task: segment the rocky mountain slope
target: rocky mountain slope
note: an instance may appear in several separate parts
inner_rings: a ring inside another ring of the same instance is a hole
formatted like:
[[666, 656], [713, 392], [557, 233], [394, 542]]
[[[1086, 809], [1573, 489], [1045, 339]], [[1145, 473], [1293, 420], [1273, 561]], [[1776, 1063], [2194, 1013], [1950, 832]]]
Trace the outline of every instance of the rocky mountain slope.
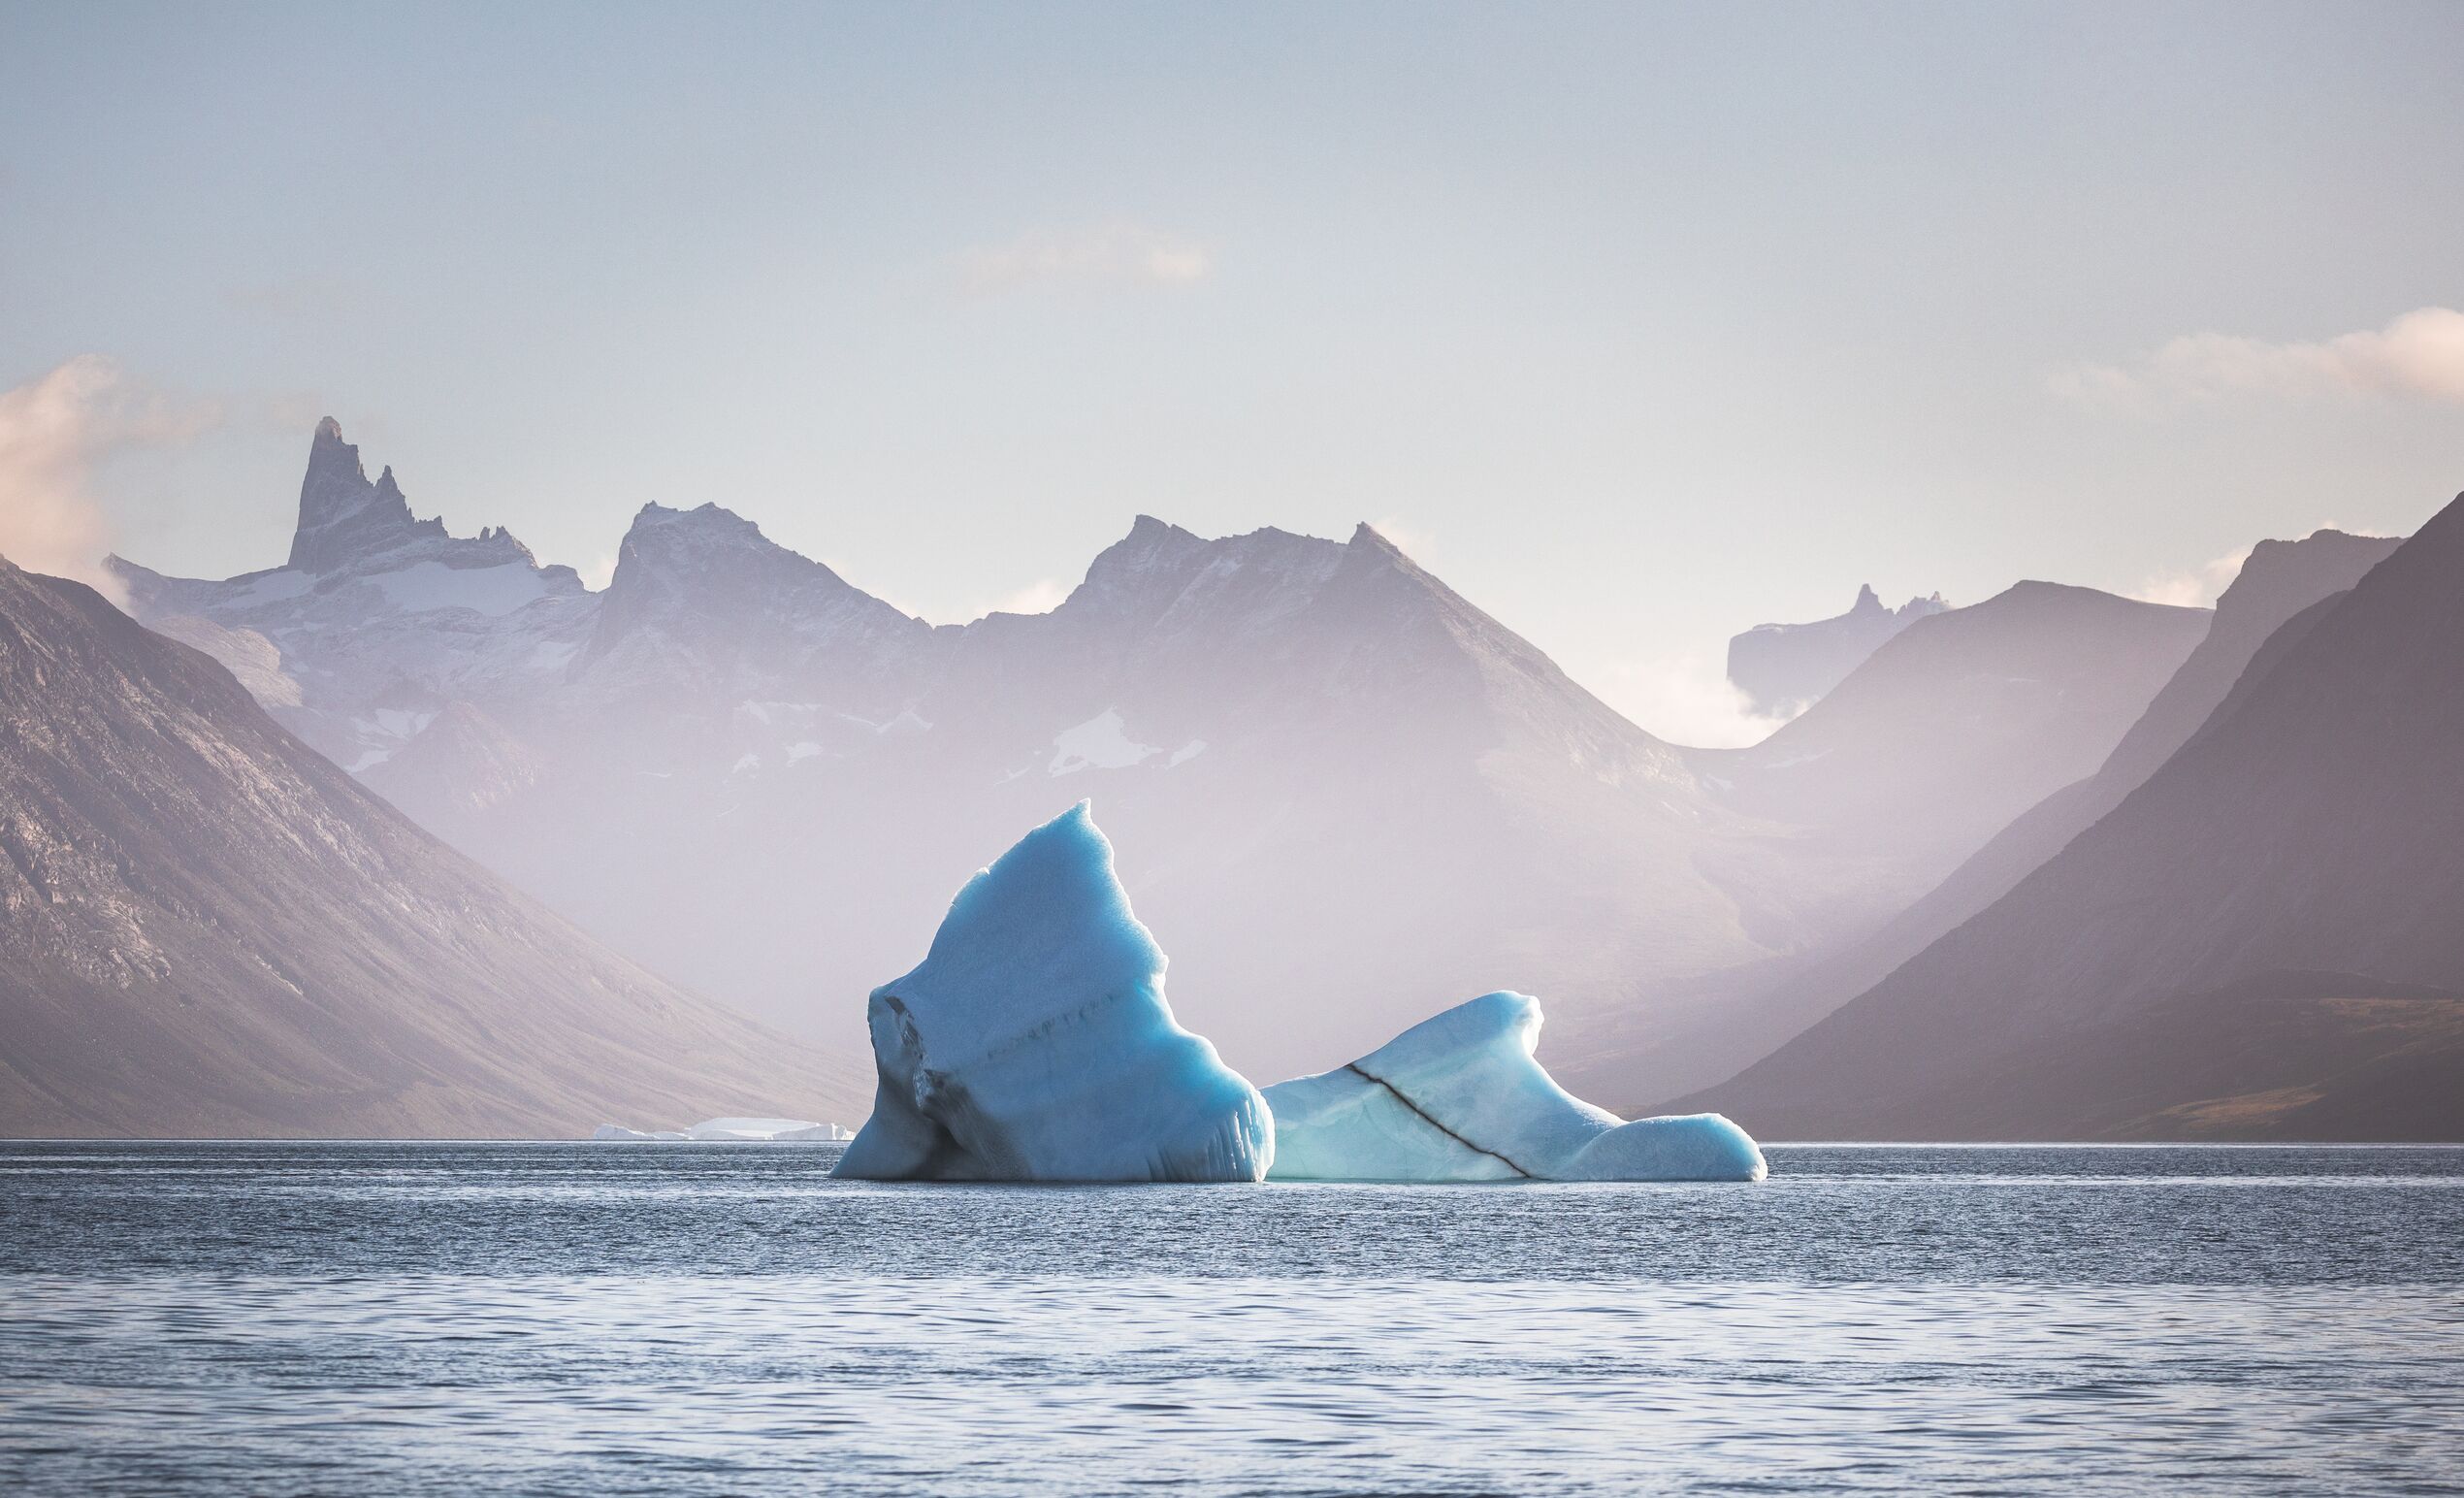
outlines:
[[[2452, 1127], [2453, 1097], [2464, 1091], [2450, 1006], [2464, 988], [2464, 799], [2454, 793], [2464, 728], [2464, 500], [2458, 500], [2344, 590], [2278, 625], [2189, 740], [2051, 860], [1872, 989], [1713, 1093], [1781, 1137], [2063, 1137], [2108, 1133], [2315, 1132], [2347, 1138]], [[2252, 1065], [2149, 1065], [2158, 1048], [2181, 1062], [2202, 1055], [2254, 1057]], [[2184, 712], [2212, 692], [2221, 669], [2185, 686]], [[2179, 729], [2171, 716], [2151, 728], [2153, 745]], [[2332, 544], [2347, 562], [2368, 554], [2345, 538]]]
[[[868, 1090], [861, 1075], [678, 991], [614, 955], [438, 841], [274, 723], [228, 671], [196, 650], [146, 631], [83, 585], [26, 573], [0, 561], [0, 1133], [19, 1135], [488, 1135], [579, 1137], [606, 1118], [684, 1121], [716, 1113], [761, 1111], [852, 1120]], [[328, 538], [363, 520], [349, 509], [312, 530]]]

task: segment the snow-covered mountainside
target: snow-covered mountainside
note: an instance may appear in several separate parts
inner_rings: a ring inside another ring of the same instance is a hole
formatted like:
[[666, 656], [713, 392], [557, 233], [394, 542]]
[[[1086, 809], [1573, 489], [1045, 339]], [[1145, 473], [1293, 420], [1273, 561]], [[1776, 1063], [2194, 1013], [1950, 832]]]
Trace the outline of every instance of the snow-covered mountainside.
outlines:
[[[430, 828], [653, 967], [861, 1056], [851, 1001], [909, 965], [946, 908], [950, 869], [986, 863], [1014, 834], [1090, 796], [1131, 870], [1138, 909], [1173, 955], [1175, 1006], [1243, 1072], [1294, 1076], [1362, 1054], [1422, 1016], [1427, 993], [1517, 988], [1548, 993], [1570, 1021], [1612, 1013], [1632, 1019], [1627, 1044], [1648, 1048], [1672, 1027], [1706, 1032], [1713, 975], [1826, 948], [1886, 920], [1918, 892], [1891, 860], [1796, 835], [1702, 779], [1688, 755], [1639, 731], [1365, 525], [1343, 542], [1268, 530], [1214, 539], [1143, 516], [1052, 612], [936, 627], [903, 615], [719, 506], [642, 509], [603, 594], [536, 562], [502, 531], [465, 540], [413, 518], [388, 474], [373, 482], [330, 422], [315, 440], [290, 565], [214, 584], [122, 568], [141, 616], [242, 667], [268, 709]], [[1697, 1086], [1752, 1058], [1712, 1043], [1665, 1081]]]

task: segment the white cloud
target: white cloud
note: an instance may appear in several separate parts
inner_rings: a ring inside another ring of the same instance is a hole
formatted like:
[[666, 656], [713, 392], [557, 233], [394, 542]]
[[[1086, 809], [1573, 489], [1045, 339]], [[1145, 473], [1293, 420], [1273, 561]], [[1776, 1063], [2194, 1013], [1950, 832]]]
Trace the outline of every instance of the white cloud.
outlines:
[[2144, 602], [2181, 606], [2208, 606], [2235, 580], [2253, 549], [2246, 547], [2188, 570], [2150, 575], [2127, 596]]
[[186, 440], [220, 418], [211, 404], [183, 401], [135, 386], [106, 358], [88, 355], [70, 360], [36, 380], [0, 393], [0, 554], [29, 570], [78, 578], [118, 598], [114, 582], [99, 566], [111, 543], [109, 521], [88, 487], [94, 465], [122, 448]]
[[1031, 230], [1005, 244], [971, 248], [956, 257], [960, 285], [971, 295], [991, 296], [1038, 285], [1076, 283], [1160, 287], [1188, 285], [1206, 277], [1214, 268], [1211, 252], [1196, 243], [1126, 220], [1114, 220], [1095, 225]]
[[1757, 714], [1747, 695], [1728, 680], [1721, 663], [1694, 653], [1676, 653], [1640, 660], [1608, 664], [1599, 674], [1603, 698], [1647, 733], [1672, 743], [1696, 747], [1740, 747], [1758, 742], [1788, 721], [1786, 716]]
[[2406, 312], [2379, 330], [2350, 333], [2320, 342], [2275, 342], [2210, 332], [2178, 337], [2126, 364], [2082, 364], [2058, 372], [2049, 382], [2055, 394], [2084, 406], [2143, 413], [2243, 397], [2295, 398], [2325, 393], [2357, 396], [2398, 395], [2464, 405], [2464, 313], [2440, 306]]

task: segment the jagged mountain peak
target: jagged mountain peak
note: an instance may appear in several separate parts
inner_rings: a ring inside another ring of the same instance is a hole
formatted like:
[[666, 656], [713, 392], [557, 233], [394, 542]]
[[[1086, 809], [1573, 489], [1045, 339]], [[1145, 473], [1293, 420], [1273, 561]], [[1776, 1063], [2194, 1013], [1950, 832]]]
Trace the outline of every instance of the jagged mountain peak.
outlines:
[[632, 525], [637, 528], [647, 525], [665, 525], [701, 521], [735, 527], [749, 527], [758, 533], [759, 526], [714, 502], [706, 502], [694, 507], [670, 506], [654, 501], [645, 503], [636, 513]]
[[[287, 565], [308, 571], [327, 571], [364, 549], [413, 533], [419, 527], [387, 468], [382, 483], [372, 483], [366, 475], [358, 447], [344, 440], [339, 423], [329, 416], [320, 422], [315, 432], [301, 488], [296, 530]], [[432, 522], [438, 535], [442, 535], [441, 523]]]
[[618, 595], [659, 580], [709, 574], [739, 578], [757, 575], [772, 580], [853, 588], [831, 569], [767, 537], [757, 523], [713, 502], [686, 509], [652, 503], [637, 511], [619, 548], [618, 564], [609, 590]]
[[528, 548], [503, 528], [485, 528], [474, 540], [451, 537], [440, 518], [416, 518], [389, 464], [373, 482], [367, 477], [359, 448], [345, 440], [338, 420], [328, 415], [316, 426], [301, 489], [297, 525], [286, 566], [293, 570], [320, 574], [388, 568], [406, 562], [404, 551], [438, 548], [437, 560], [460, 567], [519, 563], [535, 569], [536, 561]]
[[697, 693], [720, 681], [748, 690], [784, 691], [792, 683], [842, 677], [871, 679], [931, 632], [929, 626], [843, 579], [834, 570], [766, 537], [756, 523], [713, 502], [685, 509], [650, 503], [637, 512], [619, 548], [617, 564], [581, 660], [582, 670], [596, 674], [599, 691], [622, 691], [626, 680], [665, 682], [663, 689]]

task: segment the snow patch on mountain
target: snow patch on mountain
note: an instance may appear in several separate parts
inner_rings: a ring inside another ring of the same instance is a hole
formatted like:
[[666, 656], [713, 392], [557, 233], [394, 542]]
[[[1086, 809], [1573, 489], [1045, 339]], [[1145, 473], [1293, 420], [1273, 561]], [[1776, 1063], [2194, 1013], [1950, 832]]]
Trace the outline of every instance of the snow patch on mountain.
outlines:
[[377, 587], [394, 606], [412, 613], [458, 607], [493, 616], [508, 614], [548, 595], [535, 567], [515, 563], [480, 568], [453, 568], [429, 559], [396, 571], [380, 573], [365, 579]]
[[1054, 752], [1047, 773], [1056, 777], [1090, 768], [1122, 768], [1135, 766], [1160, 751], [1155, 747], [1134, 742], [1125, 733], [1125, 723], [1118, 709], [1109, 708], [1097, 716], [1062, 732], [1054, 737]]

